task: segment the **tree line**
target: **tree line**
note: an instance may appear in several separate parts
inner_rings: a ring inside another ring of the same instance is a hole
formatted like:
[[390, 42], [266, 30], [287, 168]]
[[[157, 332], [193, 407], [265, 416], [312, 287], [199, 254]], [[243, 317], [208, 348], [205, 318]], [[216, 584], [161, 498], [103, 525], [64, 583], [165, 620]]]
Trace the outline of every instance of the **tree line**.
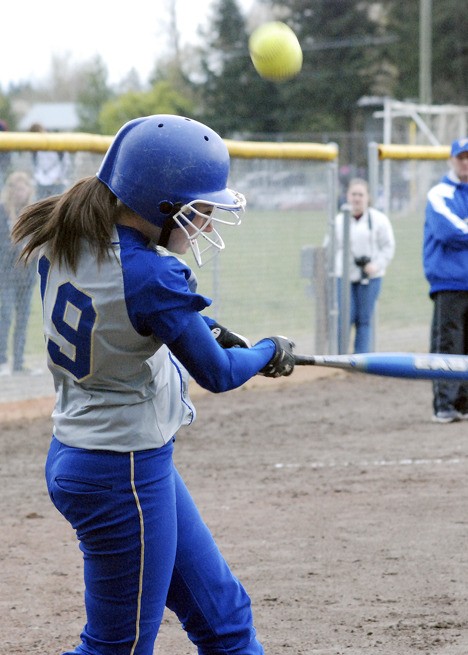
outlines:
[[[289, 0], [286, 7], [283, 0], [256, 0], [248, 16], [243, 14], [236, 0], [215, 0], [200, 32], [201, 45], [181, 47], [178, 37], [173, 39], [173, 50], [156, 61], [150, 79], [142, 81], [133, 69], [116, 85], [109, 85], [106, 63], [99, 57], [74, 67], [69, 56], [52, 58], [50, 78], [40, 83], [23, 82], [0, 90], [0, 117], [8, 122], [10, 129], [16, 129], [18, 118], [15, 108], [19, 102], [72, 101], [77, 103], [80, 120], [79, 131], [113, 135], [125, 121], [138, 116], [156, 113], [173, 113], [187, 115], [207, 123], [225, 138], [244, 136], [260, 138], [287, 134], [301, 136], [320, 133], [360, 131], [365, 120], [361, 98], [372, 97], [419, 101], [419, 3], [406, 0]], [[434, 104], [468, 105], [468, 14], [457, 0], [432, 0], [432, 98]], [[279, 84], [263, 80], [256, 74], [248, 54], [248, 37], [254, 26], [265, 20], [284, 20], [295, 30], [304, 51], [303, 69], [295, 79]], [[172, 10], [178, 0], [171, 0]], [[174, 22], [173, 33], [177, 34], [177, 26]]]

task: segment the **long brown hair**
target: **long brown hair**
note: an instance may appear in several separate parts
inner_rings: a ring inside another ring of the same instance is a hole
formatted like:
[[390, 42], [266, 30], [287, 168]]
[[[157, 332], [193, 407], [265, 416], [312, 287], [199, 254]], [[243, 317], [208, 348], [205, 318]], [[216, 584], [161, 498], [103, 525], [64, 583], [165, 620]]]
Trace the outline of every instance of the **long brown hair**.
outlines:
[[109, 253], [114, 225], [119, 217], [125, 206], [121, 204], [113, 193], [96, 176], [90, 176], [79, 181], [63, 194], [47, 198], [28, 206], [22, 211], [12, 232], [12, 238], [17, 243], [26, 241], [20, 258], [27, 262], [42, 245], [48, 244], [51, 263], [66, 264], [76, 272], [83, 238], [91, 245], [98, 260], [102, 261]]
[[[34, 183], [32, 177], [26, 171], [14, 171], [7, 177], [1, 193], [1, 199], [10, 220], [10, 225], [14, 224], [20, 211], [33, 200], [35, 189]], [[26, 202], [23, 201], [22, 206], [18, 207], [15, 197], [15, 187], [23, 183], [28, 187], [29, 191]]]

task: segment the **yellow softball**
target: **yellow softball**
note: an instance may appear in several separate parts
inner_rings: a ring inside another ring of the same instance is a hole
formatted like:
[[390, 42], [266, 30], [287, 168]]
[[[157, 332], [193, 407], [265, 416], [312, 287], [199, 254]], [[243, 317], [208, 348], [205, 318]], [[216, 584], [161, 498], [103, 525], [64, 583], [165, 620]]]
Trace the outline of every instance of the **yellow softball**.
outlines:
[[300, 72], [303, 60], [303, 53], [299, 42], [293, 30], [283, 22], [273, 21], [262, 24], [251, 33], [249, 40], [249, 51], [254, 67], [261, 77], [265, 79], [278, 82], [285, 81], [294, 77]]

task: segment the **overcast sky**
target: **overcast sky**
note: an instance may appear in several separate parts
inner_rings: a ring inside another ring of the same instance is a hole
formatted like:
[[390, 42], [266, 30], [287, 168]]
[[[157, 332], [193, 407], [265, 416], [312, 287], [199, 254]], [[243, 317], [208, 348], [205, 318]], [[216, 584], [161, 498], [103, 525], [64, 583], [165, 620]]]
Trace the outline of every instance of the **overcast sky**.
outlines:
[[[5, 91], [11, 82], [43, 79], [49, 74], [52, 55], [71, 54], [70, 64], [87, 61], [97, 54], [101, 56], [108, 68], [110, 84], [121, 80], [132, 67], [137, 70], [142, 82], [146, 81], [161, 53], [167, 51], [169, 37], [168, 32], [168, 0], [128, 0], [124, 3], [101, 0], [82, 0], [78, 2], [59, 0], [42, 0], [25, 4], [22, 0], [9, 0], [3, 4], [1, 13], [2, 33], [0, 40], [0, 87]], [[182, 34], [182, 43], [196, 43], [198, 25], [206, 25], [213, 0], [176, 0], [179, 28]], [[252, 5], [252, 0], [242, 0], [238, 3], [245, 10]]]

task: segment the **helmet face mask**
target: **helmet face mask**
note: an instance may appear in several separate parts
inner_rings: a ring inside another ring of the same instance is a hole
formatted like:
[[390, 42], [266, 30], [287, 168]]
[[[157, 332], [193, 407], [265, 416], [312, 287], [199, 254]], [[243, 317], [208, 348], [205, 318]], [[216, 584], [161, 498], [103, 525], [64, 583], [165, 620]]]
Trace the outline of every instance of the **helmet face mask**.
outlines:
[[[135, 119], [125, 124], [116, 135], [102, 162], [97, 176], [121, 202], [137, 214], [154, 225], [164, 228], [168, 221], [177, 217], [176, 225], [186, 228], [190, 220], [182, 209], [189, 207], [189, 216], [195, 203], [225, 209], [231, 220], [210, 217], [205, 229], [213, 222], [229, 224], [239, 224], [240, 220], [232, 220], [233, 212], [239, 214], [245, 205], [245, 199], [227, 187], [230, 165], [229, 153], [226, 145], [219, 135], [208, 127], [192, 119], [174, 115], [156, 115]], [[187, 229], [188, 237], [197, 262], [201, 261], [196, 239], [201, 236], [213, 247], [220, 251], [224, 246], [223, 240], [212, 231], [206, 232], [197, 228], [195, 236]], [[182, 207], [176, 213], [171, 210], [176, 207]]]
[[[241, 193], [233, 192], [236, 202], [229, 204], [219, 204], [201, 199], [197, 199], [181, 207], [172, 219], [178, 228], [182, 229], [188, 241], [195, 259], [200, 268], [226, 247], [224, 241], [216, 228], [218, 224], [236, 226], [241, 225], [242, 215], [246, 202]], [[198, 216], [202, 220], [195, 220]]]

